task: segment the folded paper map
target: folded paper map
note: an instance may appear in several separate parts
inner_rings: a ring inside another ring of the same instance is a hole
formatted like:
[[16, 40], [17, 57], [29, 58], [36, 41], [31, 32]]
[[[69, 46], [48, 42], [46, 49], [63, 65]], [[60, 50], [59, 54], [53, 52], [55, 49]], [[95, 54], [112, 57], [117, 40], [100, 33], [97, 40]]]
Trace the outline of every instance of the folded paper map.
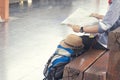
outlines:
[[61, 24], [65, 24], [63, 25], [70, 24], [83, 26], [86, 25], [92, 25], [98, 23], [98, 19], [93, 17], [90, 17], [91, 12], [85, 10], [81, 8], [78, 9], [69, 16], [63, 21], [62, 22]]

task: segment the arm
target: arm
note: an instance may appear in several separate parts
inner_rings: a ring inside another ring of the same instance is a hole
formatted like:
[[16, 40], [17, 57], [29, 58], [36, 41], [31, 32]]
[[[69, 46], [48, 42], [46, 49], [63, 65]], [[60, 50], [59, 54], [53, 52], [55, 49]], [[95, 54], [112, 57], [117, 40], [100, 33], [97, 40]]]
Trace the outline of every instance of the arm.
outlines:
[[[118, 19], [120, 15], [120, 0], [113, 0], [113, 1], [107, 13], [103, 19], [103, 20], [101, 23], [100, 21], [98, 25], [86, 26], [84, 26], [83, 30], [85, 31], [83, 32], [90, 33], [98, 33], [96, 32], [102, 33], [106, 31], [112, 27]], [[74, 30], [72, 31], [79, 32], [81, 27], [82, 26], [74, 25], [70, 25], [69, 23], [68, 27], [69, 26]]]
[[99, 26], [99, 31], [97, 31], [101, 33], [106, 31], [112, 27], [113, 27], [113, 26], [119, 18], [120, 16], [120, 0], [113, 0], [111, 5], [110, 5], [109, 9], [106, 14], [104, 18], [103, 17], [103, 21], [99, 22], [98, 26], [99, 24], [98, 28]]
[[[94, 25], [90, 26], [85, 26], [83, 27], [83, 31], [87, 33], [97, 33], [98, 31], [98, 25]], [[72, 28], [74, 32], [78, 32], [76, 33], [80, 32], [81, 27], [77, 25], [73, 25], [69, 24], [67, 25]]]

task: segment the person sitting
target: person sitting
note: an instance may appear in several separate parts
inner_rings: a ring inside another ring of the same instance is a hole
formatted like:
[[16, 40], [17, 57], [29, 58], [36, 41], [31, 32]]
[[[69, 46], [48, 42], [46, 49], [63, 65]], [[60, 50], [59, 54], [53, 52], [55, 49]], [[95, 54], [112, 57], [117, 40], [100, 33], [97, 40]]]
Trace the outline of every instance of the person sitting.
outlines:
[[[120, 27], [120, 0], [111, 0], [113, 1], [109, 0], [110, 6], [106, 14], [106, 15], [101, 17], [101, 15], [97, 14], [97, 17], [95, 13], [91, 15], [91, 17], [95, 17], [99, 19], [103, 19], [98, 24], [89, 26], [86, 24], [85, 26], [81, 26], [68, 24], [69, 27], [72, 28], [73, 31], [77, 33], [82, 32], [80, 33], [86, 32], [84, 33], [89, 33], [93, 34], [93, 33], [97, 34], [97, 35], [91, 38], [92, 37], [86, 36], [79, 36], [71, 34], [67, 36], [67, 38], [60, 42], [60, 45], [58, 45], [57, 49], [54, 54], [49, 60], [47, 64], [47, 67], [45, 69], [46, 78], [43, 80], [58, 80], [62, 78], [63, 69], [65, 65], [69, 63], [71, 59], [70, 60], [70, 56], [72, 56], [72, 54], [75, 54], [74, 49], [80, 49], [80, 51], [79, 52], [84, 53], [84, 51], [86, 51], [91, 48], [96, 49], [100, 49], [104, 50], [109, 48], [107, 46], [108, 40], [108, 36], [109, 32], [114, 30], [119, 27]], [[67, 52], [70, 55], [66, 55]], [[69, 41], [73, 41], [72, 43]], [[81, 47], [78, 47], [79, 46]], [[82, 51], [83, 49], [83, 52]]]
[[[72, 28], [73, 31], [77, 33], [82, 32], [94, 34], [96, 34], [98, 35], [94, 37], [91, 43], [94, 43], [95, 40], [95, 43], [92, 48], [101, 49], [107, 49], [108, 47], [107, 48], [108, 40], [108, 36], [109, 32], [114, 30], [118, 28], [119, 26], [120, 28], [120, 8], [119, 10], [120, 6], [120, 0], [110, 0], [108, 1], [110, 5], [110, 6], [105, 16], [97, 14], [98, 13], [94, 13], [89, 16], [94, 17], [96, 17], [98, 19], [102, 19], [102, 21], [99, 21], [98, 24], [94, 25], [90, 25], [90, 26], [86, 24], [85, 26], [81, 26], [68, 24], [69, 27]], [[89, 44], [85, 43], [88, 42], [89, 42], [89, 36], [88, 38], [87, 36], [88, 39], [85, 38], [87, 37], [82, 37], [80, 35], [80, 38], [82, 38], [84, 46], [86, 47], [86, 45], [88, 50], [90, 48]]]

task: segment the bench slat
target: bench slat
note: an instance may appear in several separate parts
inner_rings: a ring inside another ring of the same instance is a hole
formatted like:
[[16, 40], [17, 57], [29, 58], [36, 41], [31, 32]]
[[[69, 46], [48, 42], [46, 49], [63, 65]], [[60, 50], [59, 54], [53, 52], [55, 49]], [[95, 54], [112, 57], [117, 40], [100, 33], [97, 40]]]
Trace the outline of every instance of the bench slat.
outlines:
[[82, 55], [78, 57], [65, 66], [64, 70], [63, 79], [64, 80], [82, 80], [83, 76], [83, 72], [87, 69], [100, 57], [107, 51], [103, 50], [92, 50], [94, 49], [90, 50], [86, 52]]
[[108, 67], [108, 61], [109, 55], [109, 51], [107, 52], [101, 57], [89, 68], [85, 71], [84, 75], [84, 79], [82, 80], [106, 80], [106, 75]]

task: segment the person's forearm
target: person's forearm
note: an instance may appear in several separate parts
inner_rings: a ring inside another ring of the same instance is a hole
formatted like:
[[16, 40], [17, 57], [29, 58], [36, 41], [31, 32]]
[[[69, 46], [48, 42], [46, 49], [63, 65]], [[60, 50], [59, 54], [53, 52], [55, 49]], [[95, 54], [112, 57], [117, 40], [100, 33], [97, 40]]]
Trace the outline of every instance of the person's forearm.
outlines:
[[98, 33], [98, 25], [94, 25], [92, 26], [84, 26], [83, 28], [84, 32], [89, 33]]

